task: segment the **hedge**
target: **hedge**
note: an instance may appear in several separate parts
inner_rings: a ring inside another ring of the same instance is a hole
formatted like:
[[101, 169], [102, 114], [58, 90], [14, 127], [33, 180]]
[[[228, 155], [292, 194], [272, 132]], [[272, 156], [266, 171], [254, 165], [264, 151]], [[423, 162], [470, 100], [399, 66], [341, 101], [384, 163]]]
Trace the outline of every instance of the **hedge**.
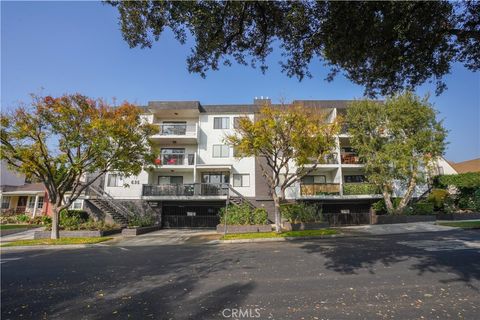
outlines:
[[437, 178], [439, 185], [444, 187], [453, 186], [460, 188], [480, 188], [480, 172], [467, 172], [469, 173], [464, 173], [453, 175], [442, 175]]
[[344, 184], [344, 195], [359, 195], [378, 194], [379, 190], [377, 186], [373, 184], [369, 183], [348, 183]]

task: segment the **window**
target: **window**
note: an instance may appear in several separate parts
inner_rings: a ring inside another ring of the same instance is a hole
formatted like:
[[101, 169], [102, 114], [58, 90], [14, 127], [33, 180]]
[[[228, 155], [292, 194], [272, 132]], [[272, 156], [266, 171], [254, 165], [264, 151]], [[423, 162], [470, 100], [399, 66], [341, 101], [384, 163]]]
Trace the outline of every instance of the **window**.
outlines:
[[213, 173], [203, 173], [202, 176], [202, 183], [210, 183], [214, 184], [229, 183], [229, 173], [227, 172], [215, 172], [217, 173], [211, 172]]
[[249, 187], [250, 185], [250, 174], [234, 174], [233, 177], [233, 186], [236, 187]]
[[78, 199], [74, 201], [71, 206], [71, 209], [76, 210], [82, 210], [83, 208], [83, 200], [80, 200]]
[[233, 126], [236, 130], [237, 129], [239, 128], [239, 124], [242, 119], [249, 119], [246, 117], [234, 117], [233, 120]]
[[35, 205], [35, 198], [36, 197], [33, 196], [29, 197], [28, 206], [29, 209], [33, 209]]
[[214, 117], [214, 129], [229, 129], [229, 117]]
[[7, 196], [3, 196], [2, 199], [1, 205], [1, 209], [9, 209], [10, 205], [10, 203], [11, 197]]
[[174, 184], [183, 184], [183, 176], [158, 176], [158, 183], [159, 185]]
[[110, 174], [108, 175], [107, 186], [110, 187], [118, 187], [123, 186], [123, 178], [118, 174]]
[[344, 177], [345, 183], [360, 183], [368, 181], [364, 175], [345, 175]]
[[216, 158], [225, 158], [229, 157], [229, 149], [230, 149], [228, 145], [213, 145], [213, 157]]
[[44, 204], [44, 197], [42, 196], [38, 198], [38, 202], [37, 207], [38, 209], [42, 209]]
[[308, 175], [306, 177], [305, 175], [302, 179], [301, 178], [302, 184], [325, 184], [326, 182], [326, 176], [322, 175]]

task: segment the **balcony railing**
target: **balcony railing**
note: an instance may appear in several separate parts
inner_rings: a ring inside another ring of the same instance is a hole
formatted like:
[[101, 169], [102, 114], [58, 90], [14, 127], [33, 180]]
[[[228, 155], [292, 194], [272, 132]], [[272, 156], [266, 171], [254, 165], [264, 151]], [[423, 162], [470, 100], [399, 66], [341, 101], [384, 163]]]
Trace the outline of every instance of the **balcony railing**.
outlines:
[[[323, 161], [320, 161], [319, 165], [320, 164], [338, 164], [338, 157], [336, 153], [331, 153], [333, 154], [328, 154], [324, 156]], [[317, 160], [315, 158], [310, 158], [311, 163], [315, 163], [313, 162]]]
[[362, 164], [358, 155], [359, 154], [353, 153], [341, 153], [341, 158], [342, 164]]
[[212, 183], [193, 183], [191, 184], [173, 184], [151, 185], [143, 185], [142, 195], [145, 196], [224, 196], [228, 195], [229, 191], [229, 185], [225, 183], [216, 184]]
[[159, 127], [160, 127], [159, 134], [163, 136], [168, 136], [172, 135], [181, 136], [196, 136], [196, 125], [176, 124], [160, 124]]
[[301, 184], [300, 187], [300, 194], [303, 196], [327, 195], [336, 195], [340, 194], [340, 184], [338, 183], [315, 183], [311, 184]]
[[194, 165], [195, 159], [195, 154], [191, 154], [171, 153], [163, 153], [155, 162], [156, 165], [179, 165], [177, 166], [184, 165]]

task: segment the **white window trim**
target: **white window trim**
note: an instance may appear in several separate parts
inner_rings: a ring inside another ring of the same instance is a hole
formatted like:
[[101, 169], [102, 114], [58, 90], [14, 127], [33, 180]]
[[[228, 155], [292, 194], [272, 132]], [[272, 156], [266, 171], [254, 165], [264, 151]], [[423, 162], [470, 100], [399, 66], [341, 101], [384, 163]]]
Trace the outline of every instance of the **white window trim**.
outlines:
[[[214, 144], [212, 147], [212, 158], [229, 158], [230, 156], [230, 148], [228, 145], [218, 144]], [[215, 150], [216, 146], [217, 148], [219, 147], [220, 149], [219, 156], [216, 156], [215, 154]], [[226, 149], [227, 155], [225, 156], [223, 155], [223, 151], [225, 151]]]
[[[233, 187], [250, 187], [250, 174], [233, 174]], [[237, 178], [240, 177], [240, 185], [236, 184], [236, 178]], [[245, 176], [246, 177], [248, 177], [247, 181], [244, 181]]]
[[[213, 124], [213, 129], [216, 130], [221, 130], [230, 129], [230, 117], [214, 117]], [[220, 128], [216, 128], [215, 125], [216, 118], [217, 119], [221, 119], [220, 122]], [[225, 124], [227, 126], [224, 127], [223, 125]], [[225, 118], [226, 119], [225, 123], [224, 122]]]

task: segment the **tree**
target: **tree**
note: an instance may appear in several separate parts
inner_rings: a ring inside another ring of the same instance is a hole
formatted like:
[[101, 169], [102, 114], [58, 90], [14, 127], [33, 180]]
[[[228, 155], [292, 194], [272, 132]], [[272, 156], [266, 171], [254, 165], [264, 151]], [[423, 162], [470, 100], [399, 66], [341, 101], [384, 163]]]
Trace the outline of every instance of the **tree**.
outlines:
[[[436, 112], [428, 101], [427, 97], [422, 99], [409, 92], [391, 97], [384, 102], [361, 100], [352, 103], [347, 110], [346, 122], [349, 128], [350, 139], [352, 147], [356, 149], [360, 157], [365, 164], [365, 172], [369, 180], [381, 189], [388, 212], [394, 214], [402, 213], [413, 195], [416, 186], [424, 180], [423, 171], [444, 153], [446, 130], [442, 127], [442, 122], [436, 120]], [[405, 193], [398, 206], [394, 207], [391, 199], [395, 181], [400, 181], [406, 189]]]
[[[151, 158], [148, 137], [153, 131], [152, 127], [141, 122], [139, 109], [126, 102], [117, 107], [112, 107], [99, 100], [93, 100], [79, 94], [73, 94], [55, 98], [34, 96], [31, 106], [17, 108], [12, 114], [1, 114], [0, 149], [0, 157], [5, 160], [10, 167], [19, 172], [43, 182], [53, 209], [51, 238], [56, 240], [59, 236], [59, 213], [71, 205], [87, 187], [108, 171], [116, 171], [125, 175], [137, 174], [141, 171], [144, 161]], [[83, 178], [89, 173], [89, 181]], [[68, 200], [64, 197], [66, 193], [70, 194]]]
[[259, 165], [271, 192], [275, 207], [275, 223], [277, 232], [281, 231], [280, 203], [285, 199], [285, 190], [306, 175], [315, 170], [318, 164], [323, 162], [326, 155], [332, 152], [335, 146], [335, 141], [339, 128], [338, 121], [328, 123], [326, 113], [299, 106], [283, 105], [278, 107], [264, 106], [255, 120], [251, 120], [247, 117], [240, 119], [235, 133], [226, 136], [226, 141], [235, 148], [238, 157], [247, 157], [254, 156], [259, 158]]
[[280, 50], [284, 59], [281, 63], [282, 69], [290, 77], [296, 77], [300, 80], [306, 76], [311, 78], [310, 63], [318, 59], [324, 62], [331, 70], [326, 79], [330, 81], [341, 71], [352, 82], [365, 87], [365, 92], [368, 96], [393, 94], [404, 89], [413, 89], [426, 81], [436, 81], [437, 94], [446, 89], [441, 77], [449, 73], [452, 62], [460, 62], [473, 71], [480, 70], [480, 1], [463, 1], [457, 3], [450, 1], [405, 2], [387, 1], [203, 1], [105, 1], [118, 9], [120, 25], [124, 40], [132, 47], [151, 47], [154, 41], [158, 41], [165, 28], [170, 28], [178, 41], [184, 45], [190, 38], [194, 43], [191, 55], [187, 58], [188, 70], [205, 77], [207, 70], [217, 70], [220, 65], [231, 65], [233, 61], [243, 65], [260, 66], [263, 73], [267, 68], [266, 59], [273, 50]]

